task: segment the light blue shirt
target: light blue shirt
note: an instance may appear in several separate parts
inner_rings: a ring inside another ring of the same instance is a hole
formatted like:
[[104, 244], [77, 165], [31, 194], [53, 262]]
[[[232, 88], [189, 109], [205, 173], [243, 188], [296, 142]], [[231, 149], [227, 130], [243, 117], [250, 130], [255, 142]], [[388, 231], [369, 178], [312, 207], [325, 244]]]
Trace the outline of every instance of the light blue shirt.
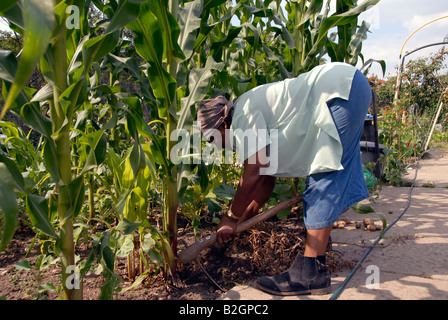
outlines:
[[[265, 174], [281, 177], [304, 177], [315, 173], [328, 172], [342, 169], [341, 160], [343, 151], [339, 135], [326, 102], [336, 98], [348, 100], [354, 75], [357, 69], [350, 65], [343, 63], [328, 63], [314, 68], [310, 71], [294, 78], [259, 86], [241, 95], [235, 102], [235, 106], [231, 128], [232, 132], [243, 132], [246, 136], [239, 134], [234, 134], [235, 147], [242, 162], [269, 145], [269, 159], [271, 166]], [[244, 143], [249, 132], [257, 138], [248, 143]]]

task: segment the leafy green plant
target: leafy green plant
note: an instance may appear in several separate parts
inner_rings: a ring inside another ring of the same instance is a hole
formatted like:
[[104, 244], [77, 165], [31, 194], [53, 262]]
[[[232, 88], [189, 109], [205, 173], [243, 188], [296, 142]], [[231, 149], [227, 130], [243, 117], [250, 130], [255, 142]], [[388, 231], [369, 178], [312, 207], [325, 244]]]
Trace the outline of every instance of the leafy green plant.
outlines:
[[[73, 145], [70, 137], [79, 111], [87, 109], [91, 106], [88, 100], [88, 87], [91, 83], [90, 73], [94, 63], [103, 57], [117, 46], [120, 29], [136, 17], [138, 10], [137, 1], [123, 1], [118, 5], [109, 7], [111, 18], [107, 27], [100, 33], [95, 28], [89, 29], [87, 22], [87, 9], [91, 1], [50, 1], [23, 0], [10, 2], [11, 6], [1, 12], [24, 36], [24, 46], [19, 62], [11, 52], [2, 51], [0, 56], [1, 74], [3, 81], [3, 93], [6, 97], [1, 117], [10, 109], [34, 130], [40, 133], [44, 139], [42, 150], [45, 166], [55, 186], [53, 192], [56, 197], [57, 226], [52, 224], [48, 213], [53, 210], [50, 201], [43, 196], [30, 193], [26, 188], [18, 166], [6, 157], [2, 158], [2, 172], [9, 183], [2, 185], [4, 189], [3, 196], [9, 195], [15, 200], [14, 189], [26, 198], [27, 214], [35, 228], [54, 239], [56, 252], [60, 256], [62, 265], [62, 283], [66, 284], [70, 275], [67, 270], [75, 266], [73, 228], [73, 221], [79, 213], [84, 201], [84, 178], [86, 174], [104, 161], [106, 146], [103, 139], [105, 130], [100, 128], [83, 134], [85, 140], [80, 142], [88, 145], [88, 156], [83, 163], [74, 163], [72, 157]], [[14, 231], [17, 217], [17, 206], [12, 203], [2, 206], [5, 217], [5, 225], [1, 245], [2, 249], [6, 246]], [[48, 82], [37, 94], [23, 87], [31, 73], [37, 65]], [[83, 11], [79, 17], [81, 28], [67, 29], [68, 5], [76, 4]], [[82, 289], [63, 285], [64, 299], [81, 299]], [[82, 165], [79, 171], [72, 169], [75, 164]], [[45, 110], [41, 105], [49, 106]]]
[[[364, 1], [360, 4], [352, 0], [337, 0], [336, 5], [336, 12], [330, 16], [330, 1], [318, 1], [286, 2], [286, 15], [280, 6], [272, 4], [274, 9], [270, 18], [282, 29], [278, 30], [284, 49], [276, 56], [268, 55], [268, 58], [276, 60], [283, 77], [297, 76], [301, 73], [308, 71], [320, 64], [325, 54], [329, 55], [332, 61], [340, 61], [356, 65], [361, 52], [362, 42], [367, 38], [368, 26], [365, 22], [358, 26], [358, 15], [374, 5], [380, 0]], [[329, 34], [330, 30], [336, 27], [337, 32]], [[284, 57], [284, 61], [279, 59], [280, 54]]]
[[35, 299], [39, 300], [46, 299], [46, 291], [56, 291], [56, 288], [52, 282], [43, 283], [42, 276], [43, 278], [43, 274], [51, 265], [56, 263], [55, 259], [50, 255], [41, 254], [37, 259], [33, 267], [30, 262], [26, 260], [22, 260], [16, 263], [16, 270], [21, 271], [25, 271], [29, 273], [32, 277], [34, 282], [37, 287], [37, 293], [32, 293], [32, 295]]

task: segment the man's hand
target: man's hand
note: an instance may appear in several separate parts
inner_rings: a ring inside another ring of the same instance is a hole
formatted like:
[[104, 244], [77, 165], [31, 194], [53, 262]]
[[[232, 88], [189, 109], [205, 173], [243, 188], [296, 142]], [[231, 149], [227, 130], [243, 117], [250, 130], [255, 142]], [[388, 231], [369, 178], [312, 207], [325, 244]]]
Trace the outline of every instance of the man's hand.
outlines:
[[227, 241], [233, 239], [233, 236], [234, 238], [236, 232], [237, 222], [231, 219], [226, 216], [223, 216], [219, 225], [218, 224], [217, 236], [217, 240], [219, 244], [222, 244]]

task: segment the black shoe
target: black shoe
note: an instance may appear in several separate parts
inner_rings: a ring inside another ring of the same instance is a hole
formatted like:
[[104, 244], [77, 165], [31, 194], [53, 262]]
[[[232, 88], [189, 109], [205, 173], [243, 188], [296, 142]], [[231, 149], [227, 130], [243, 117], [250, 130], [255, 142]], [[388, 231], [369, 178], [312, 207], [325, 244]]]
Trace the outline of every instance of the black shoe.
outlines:
[[[306, 258], [299, 254], [289, 269], [278, 275], [270, 277], [265, 276], [258, 279], [257, 284], [258, 288], [268, 293], [272, 294], [285, 296], [294, 295], [302, 295], [306, 294], [319, 295], [330, 293], [331, 277], [322, 259], [306, 260]], [[310, 268], [309, 264], [305, 269], [305, 263], [311, 263], [315, 265]]]

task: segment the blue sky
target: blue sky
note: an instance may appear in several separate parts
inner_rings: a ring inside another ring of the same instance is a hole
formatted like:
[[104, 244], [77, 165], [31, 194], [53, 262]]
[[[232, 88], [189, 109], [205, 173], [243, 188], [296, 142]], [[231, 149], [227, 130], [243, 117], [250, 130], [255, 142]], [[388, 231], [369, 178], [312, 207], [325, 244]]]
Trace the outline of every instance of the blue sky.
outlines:
[[[395, 67], [399, 65], [400, 61], [399, 56], [401, 48], [406, 39], [417, 29], [426, 23], [441, 17], [448, 16], [448, 0], [381, 0], [377, 5], [368, 12], [362, 14], [360, 18], [371, 22], [371, 32], [363, 45], [363, 53], [366, 59], [372, 58], [385, 60], [387, 64], [387, 73], [395, 74]], [[448, 34], [448, 18], [444, 18], [425, 27], [413, 35], [405, 45], [403, 53], [407, 51], [411, 51], [425, 45], [442, 41]], [[441, 48], [441, 46], [437, 46], [417, 52], [407, 57], [405, 61], [428, 55]], [[374, 66], [370, 72], [381, 76], [381, 70], [379, 66]]]
[[[376, 59], [385, 60], [387, 65], [386, 76], [388, 72], [394, 75], [396, 66], [400, 63], [399, 55], [401, 47], [406, 39], [411, 33], [424, 24], [434, 19], [448, 15], [448, 0], [381, 0], [375, 7], [364, 13], [359, 18], [365, 20], [371, 23], [371, 32], [363, 45], [363, 53], [366, 59]], [[419, 47], [432, 43], [443, 41], [444, 37], [448, 35], [448, 17], [429, 25], [424, 28], [411, 37], [404, 48], [404, 52], [413, 50]], [[426, 56], [431, 53], [440, 48], [439, 46], [417, 52], [406, 59], [408, 59]], [[376, 64], [371, 68], [371, 73], [382, 76], [380, 66]], [[0, 21], [0, 29], [7, 27]]]

